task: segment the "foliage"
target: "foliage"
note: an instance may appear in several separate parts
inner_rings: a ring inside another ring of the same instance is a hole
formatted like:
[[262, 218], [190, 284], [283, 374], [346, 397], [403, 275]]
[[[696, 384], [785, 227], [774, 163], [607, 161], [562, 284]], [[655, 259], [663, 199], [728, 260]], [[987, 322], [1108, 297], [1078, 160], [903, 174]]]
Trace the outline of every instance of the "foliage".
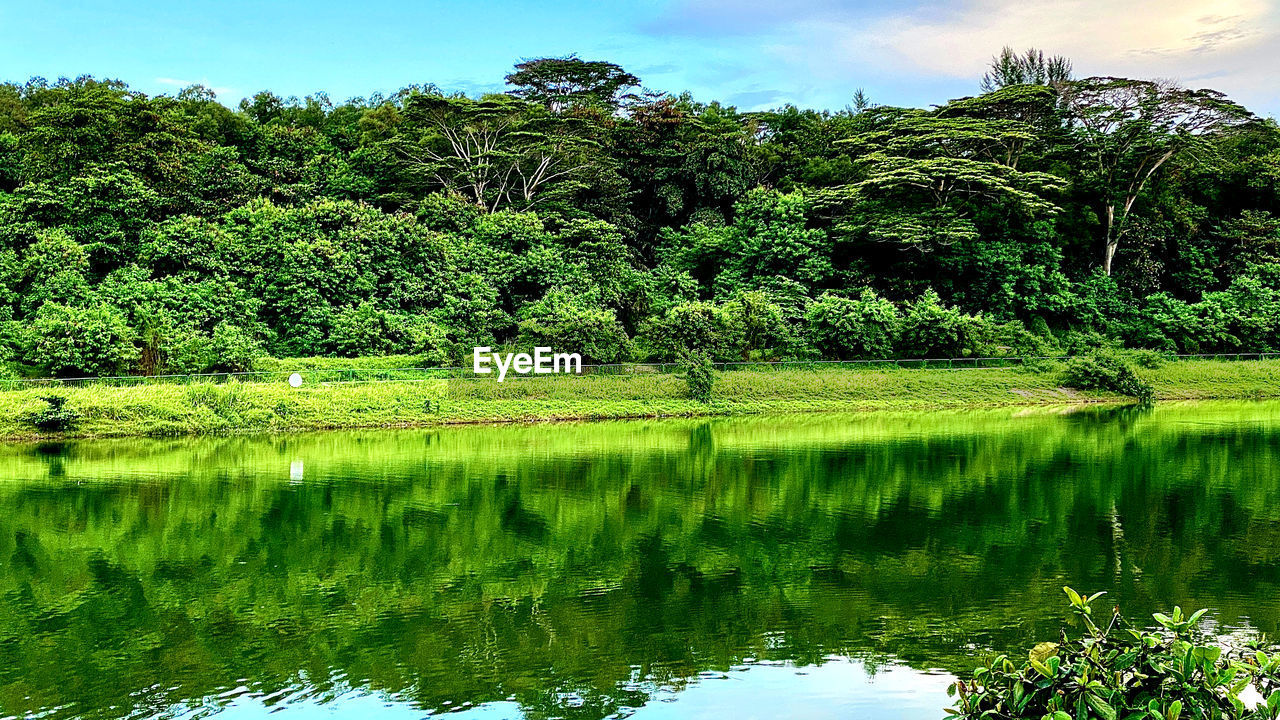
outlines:
[[907, 306], [899, 323], [895, 342], [898, 354], [902, 357], [925, 358], [948, 358], [983, 354], [990, 346], [990, 327], [982, 317], [962, 313], [957, 308], [945, 306], [936, 292], [929, 290], [914, 302]]
[[108, 376], [122, 372], [138, 355], [131, 332], [122, 313], [110, 306], [100, 305], [89, 308], [76, 308], [50, 302], [44, 304], [36, 314], [30, 329], [30, 347], [28, 351], [28, 361], [63, 376]]
[[520, 333], [518, 343], [523, 347], [531, 348], [538, 346], [550, 347], [554, 352], [579, 353], [586, 363], [615, 363], [628, 359], [633, 352], [632, 345], [614, 310], [601, 307], [592, 296], [576, 297], [562, 290], [553, 290], [540, 300], [526, 307], [519, 325]]
[[1012, 47], [1005, 46], [998, 55], [992, 58], [988, 72], [984, 74], [980, 82], [980, 86], [984, 92], [992, 92], [1004, 87], [1027, 84], [1055, 86], [1070, 81], [1072, 72], [1072, 62], [1064, 56], [1051, 56], [1047, 58], [1042, 51], [1032, 48], [1019, 55]]
[[900, 312], [893, 304], [878, 296], [869, 288], [863, 290], [857, 300], [830, 293], [824, 294], [809, 305], [806, 316], [811, 342], [823, 357], [838, 359], [878, 359], [893, 355], [893, 345], [901, 320]]
[[61, 395], [44, 395], [39, 397], [46, 405], [41, 409], [33, 411], [25, 415], [23, 420], [38, 429], [47, 432], [62, 432], [73, 430], [82, 416], [79, 412], [67, 406], [68, 398]]
[[[1280, 129], [1215, 91], [1126, 78], [1071, 78], [1066, 59], [1005, 48], [994, 60], [980, 93], [925, 109], [876, 106], [863, 95], [839, 112], [787, 107], [752, 113], [690, 95], [640, 92], [641, 79], [610, 62], [572, 57], [523, 59], [507, 77], [510, 92], [468, 97], [427, 84], [337, 104], [324, 95], [286, 99], [264, 91], [229, 109], [199, 86], [150, 97], [119, 82], [82, 78], [0, 84], [0, 362], [29, 364], [37, 374], [177, 373], [250, 367], [255, 357], [412, 355], [432, 364], [456, 363], [471, 345], [508, 346], [530, 342], [583, 343], [595, 357], [671, 360], [694, 348], [718, 360], [1071, 352], [1111, 345], [1193, 353], [1280, 351]], [[40, 339], [36, 326], [64, 335]]]
[[615, 64], [601, 61], [584, 61], [572, 55], [564, 58], [540, 58], [516, 63], [515, 71], [505, 76], [506, 83], [513, 86], [512, 95], [544, 105], [555, 112], [578, 105], [597, 106], [615, 110], [623, 98], [618, 97], [623, 91], [639, 84], [639, 79]]
[[[1207, 637], [1199, 625], [1205, 609], [1186, 615], [1177, 607], [1170, 615], [1154, 613], [1159, 629], [1154, 631], [1133, 625], [1115, 609], [1107, 622], [1101, 624], [1093, 619], [1093, 605], [1103, 593], [1084, 596], [1066, 587], [1072, 611], [1086, 631], [1078, 638], [1069, 638], [1065, 631], [1060, 643], [1043, 642], [1032, 648], [1027, 661], [1017, 662], [1002, 654], [975, 671], [971, 684], [960, 680], [948, 690], [958, 697], [953, 716], [968, 719], [1008, 717], [1068, 720], [1074, 718], [1178, 720], [1182, 718], [1210, 718], [1272, 720], [1280, 715], [1280, 652], [1270, 655], [1263, 650], [1224, 646]], [[1246, 707], [1240, 694], [1250, 687], [1263, 698], [1255, 708]]]
[[702, 301], [678, 305], [669, 309], [665, 316], [650, 321], [644, 332], [645, 341], [658, 357], [670, 360], [677, 359], [687, 352], [693, 351], [705, 353], [712, 359], [721, 360], [736, 359], [743, 342], [743, 329], [735, 315], [726, 312], [724, 308], [711, 303]]
[[1114, 353], [1096, 353], [1088, 356], [1073, 358], [1069, 363], [1063, 374], [1063, 381], [1066, 386], [1082, 389], [1106, 391], [1137, 398], [1143, 402], [1149, 402], [1154, 399], [1154, 387], [1134, 371], [1124, 359]]
[[692, 351], [685, 354], [682, 358], [680, 363], [689, 396], [698, 402], [707, 403], [711, 401], [713, 389], [716, 379], [716, 374], [710, 358], [705, 352]]

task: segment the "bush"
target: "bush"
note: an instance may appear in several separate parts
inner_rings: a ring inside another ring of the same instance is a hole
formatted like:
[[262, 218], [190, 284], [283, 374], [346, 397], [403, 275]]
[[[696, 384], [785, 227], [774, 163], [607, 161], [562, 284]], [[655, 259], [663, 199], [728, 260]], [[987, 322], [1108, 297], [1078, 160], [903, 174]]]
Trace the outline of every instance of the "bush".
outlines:
[[1094, 355], [1074, 358], [1069, 362], [1063, 376], [1062, 382], [1069, 387], [1085, 390], [1096, 390], [1115, 393], [1137, 398], [1144, 403], [1154, 400], [1154, 388], [1144, 380], [1123, 360], [1115, 355], [1100, 353]]
[[[1272, 720], [1280, 715], [1280, 652], [1269, 655], [1261, 649], [1225, 648], [1208, 641], [1198, 627], [1204, 609], [1185, 617], [1179, 607], [1170, 615], [1156, 613], [1153, 617], [1162, 629], [1153, 632], [1131, 625], [1116, 611], [1103, 626], [1093, 621], [1091, 604], [1103, 593], [1085, 597], [1065, 587], [1073, 612], [1086, 629], [1081, 638], [1069, 639], [1064, 631], [1060, 643], [1042, 642], [1031, 649], [1028, 659], [1016, 662], [1003, 654], [976, 670], [971, 682], [957, 681], [948, 690], [957, 699], [952, 715], [965, 720], [996, 718], [1041, 718], [1067, 720], [1077, 718], [1173, 720], [1196, 718]], [[1265, 699], [1253, 709], [1246, 708], [1239, 695], [1250, 685]]]
[[889, 357], [892, 352], [894, 335], [901, 318], [898, 310], [892, 303], [878, 296], [870, 289], [864, 289], [857, 300], [826, 293], [810, 304], [806, 314], [809, 335], [812, 343], [824, 358], [841, 359], [877, 359]]
[[742, 344], [743, 332], [735, 317], [714, 304], [705, 302], [693, 302], [672, 307], [665, 315], [650, 322], [645, 331], [646, 339], [656, 354], [663, 359], [679, 359], [689, 352], [701, 352], [713, 359], [732, 359], [736, 357]]
[[519, 326], [519, 344], [523, 347], [547, 346], [558, 352], [580, 353], [586, 363], [613, 363], [627, 359], [632, 353], [631, 343], [614, 310], [602, 307], [590, 298], [580, 298], [560, 290], [551, 290], [540, 300], [525, 308]]
[[217, 358], [209, 369], [228, 372], [243, 372], [251, 370], [258, 358], [265, 356], [263, 345], [248, 330], [224, 321], [213, 329], [211, 346], [213, 355]]
[[1045, 356], [1056, 355], [1059, 351], [1057, 344], [1042, 321], [1038, 323], [1040, 332], [1030, 329], [1020, 321], [1014, 320], [991, 327], [992, 341], [995, 345], [994, 350], [1013, 356]]
[[178, 324], [168, 313], [152, 313], [145, 316], [135, 329], [136, 342], [141, 346], [137, 369], [144, 375], [196, 373], [206, 371], [215, 361], [211, 338], [190, 325]]
[[724, 304], [723, 310], [730, 324], [740, 330], [740, 356], [742, 360], [751, 360], [753, 350], [763, 353], [762, 358], [777, 358], [780, 354], [787, 353], [794, 348], [795, 343], [782, 307], [775, 303], [767, 293], [759, 291], [740, 292], [733, 300]]
[[681, 364], [690, 397], [700, 402], [706, 403], [710, 402], [716, 377], [712, 362], [706, 353], [694, 351], [685, 354], [681, 360]]
[[939, 358], [960, 357], [981, 354], [990, 347], [990, 329], [983, 317], [964, 314], [955, 308], [944, 306], [936, 292], [929, 290], [908, 307], [900, 324], [896, 344], [900, 357], [927, 358]]
[[1172, 354], [1168, 353], [1151, 350], [1138, 350], [1130, 352], [1129, 356], [1137, 366], [1146, 369], [1158, 369], [1174, 359]]
[[117, 308], [104, 305], [88, 308], [69, 307], [55, 303], [45, 303], [36, 314], [30, 328], [28, 361], [58, 376], [99, 376], [119, 374], [132, 366], [139, 354], [124, 316]]
[[47, 395], [39, 398], [47, 404], [45, 408], [27, 414], [21, 419], [41, 430], [51, 432], [63, 432], [74, 428], [81, 417], [80, 413], [66, 406], [68, 398], [58, 395]]

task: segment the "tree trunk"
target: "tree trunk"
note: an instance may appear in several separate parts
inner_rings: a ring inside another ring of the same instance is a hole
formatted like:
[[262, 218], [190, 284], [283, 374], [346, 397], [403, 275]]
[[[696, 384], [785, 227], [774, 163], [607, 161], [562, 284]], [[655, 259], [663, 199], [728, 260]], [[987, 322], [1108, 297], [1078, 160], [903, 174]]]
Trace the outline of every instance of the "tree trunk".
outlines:
[[1108, 204], [1106, 208], [1106, 233], [1104, 246], [1103, 265], [1104, 274], [1108, 276], [1112, 275], [1112, 262], [1118, 246], [1118, 238], [1114, 237], [1114, 223], [1115, 209], [1113, 205]]

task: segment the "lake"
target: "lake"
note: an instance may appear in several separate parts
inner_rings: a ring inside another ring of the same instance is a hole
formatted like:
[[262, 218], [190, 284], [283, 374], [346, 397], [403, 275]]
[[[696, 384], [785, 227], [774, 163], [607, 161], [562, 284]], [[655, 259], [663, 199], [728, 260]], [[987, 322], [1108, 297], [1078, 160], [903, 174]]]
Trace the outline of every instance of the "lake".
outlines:
[[448, 713], [458, 720], [510, 718], [941, 718], [950, 680], [995, 651], [1022, 653], [1037, 641], [1055, 638], [1067, 615], [1061, 586], [1100, 591], [1138, 621], [1175, 605], [1212, 608], [1209, 629], [1222, 634], [1280, 633], [1280, 402], [892, 414], [825, 415], [329, 433], [285, 436], [93, 441], [0, 447], [0, 717], [324, 717], [362, 715], [409, 719]]

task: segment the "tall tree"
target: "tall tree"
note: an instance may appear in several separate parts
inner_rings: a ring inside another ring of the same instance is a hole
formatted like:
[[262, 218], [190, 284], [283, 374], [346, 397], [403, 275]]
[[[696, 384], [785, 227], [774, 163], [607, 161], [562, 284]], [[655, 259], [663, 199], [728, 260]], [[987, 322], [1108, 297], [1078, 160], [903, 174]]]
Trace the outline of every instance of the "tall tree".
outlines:
[[587, 163], [585, 152], [594, 142], [571, 131], [574, 119], [551, 116], [546, 111], [516, 99], [499, 96], [476, 100], [419, 94], [406, 102], [405, 114], [415, 125], [416, 134], [398, 136], [391, 142], [410, 169], [428, 179], [433, 187], [462, 193], [479, 205], [491, 211], [506, 207], [528, 211], [546, 199], [549, 191], [573, 178]]
[[1100, 197], [1104, 216], [1103, 271], [1110, 276], [1115, 255], [1127, 229], [1133, 207], [1157, 173], [1178, 155], [1199, 159], [1214, 151], [1212, 138], [1255, 119], [1252, 113], [1213, 90], [1187, 90], [1169, 83], [1109, 77], [1094, 77], [1061, 85], [1059, 91], [1079, 147], [1085, 156], [1087, 180]]
[[1008, 86], [1028, 84], [1053, 86], [1069, 81], [1072, 74], [1072, 65], [1069, 59], [1060, 55], [1046, 57], [1042, 51], [1032, 48], [1019, 55], [1010, 46], [1005, 46], [998, 55], [993, 57], [989, 65], [989, 71], [981, 78], [980, 87], [985, 92], [991, 92]]
[[973, 220], [979, 209], [997, 205], [1027, 216], [1055, 214], [1059, 208], [1046, 197], [1063, 186], [1061, 178], [1041, 172], [1019, 171], [1017, 161], [1035, 137], [1031, 125], [1020, 121], [948, 115], [942, 112], [879, 107], [862, 115], [871, 121], [863, 132], [836, 143], [851, 150], [864, 173], [861, 181], [825, 192], [820, 203], [835, 211], [836, 228], [877, 241], [887, 241], [924, 251], [963, 240], [976, 240], [980, 234]]
[[617, 65], [602, 61], [585, 61], [571, 54], [562, 58], [541, 58], [524, 61], [515, 65], [515, 71], [505, 77], [506, 83], [514, 87], [508, 94], [545, 106], [554, 113], [576, 105], [588, 105], [616, 109], [630, 97], [624, 91], [639, 86], [640, 80]]

